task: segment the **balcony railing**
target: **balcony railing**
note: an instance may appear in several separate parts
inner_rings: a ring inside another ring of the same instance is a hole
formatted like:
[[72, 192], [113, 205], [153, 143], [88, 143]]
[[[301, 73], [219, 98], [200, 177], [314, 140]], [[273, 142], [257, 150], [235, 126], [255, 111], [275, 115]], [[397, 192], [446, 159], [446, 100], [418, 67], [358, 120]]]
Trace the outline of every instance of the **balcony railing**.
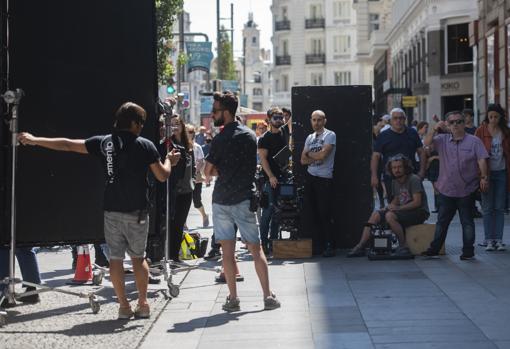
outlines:
[[325, 54], [307, 54], [306, 57], [306, 64], [324, 64], [326, 60], [326, 58]]
[[290, 20], [282, 20], [280, 21], [276, 21], [275, 24], [275, 31], [289, 30], [291, 29]]
[[313, 18], [309, 19], [305, 19], [305, 28], [308, 29], [321, 28], [325, 28], [325, 19], [323, 18]]
[[291, 56], [287, 55], [283, 55], [285, 56], [276, 56], [275, 63], [277, 66], [280, 65], [291, 65]]

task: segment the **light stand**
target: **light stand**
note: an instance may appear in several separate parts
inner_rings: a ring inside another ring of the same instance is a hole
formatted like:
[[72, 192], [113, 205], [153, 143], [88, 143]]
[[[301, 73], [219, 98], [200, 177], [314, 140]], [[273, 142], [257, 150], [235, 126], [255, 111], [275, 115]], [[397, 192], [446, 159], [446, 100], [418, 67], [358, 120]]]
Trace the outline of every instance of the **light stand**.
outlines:
[[[178, 296], [180, 292], [180, 287], [192, 270], [197, 269], [216, 272], [220, 272], [220, 268], [214, 268], [202, 267], [198, 265], [190, 265], [186, 263], [180, 263], [170, 260], [169, 253], [170, 253], [169, 238], [171, 208], [171, 184], [169, 179], [166, 180], [166, 199], [165, 222], [165, 240], [164, 257], [160, 264], [166, 282], [168, 287], [168, 293], [162, 290], [163, 294], [168, 298], [172, 297], [174, 298]], [[165, 102], [167, 108], [171, 107], [164, 112], [165, 134], [164, 143], [168, 154], [174, 146], [174, 145], [171, 139], [173, 132], [171, 124], [171, 119], [174, 117], [172, 109], [172, 104], [166, 104], [171, 102]], [[172, 283], [173, 275], [184, 271], [186, 273], [179, 284]], [[183, 94], [179, 93], [177, 102], [178, 106], [182, 103]], [[151, 271], [157, 272], [155, 268], [150, 268]]]
[[[16, 305], [16, 299], [30, 296], [44, 292], [52, 291], [77, 296], [81, 298], [87, 298], [94, 314], [98, 313], [100, 309], [99, 303], [94, 293], [74, 292], [55, 288], [24, 281], [15, 277], [16, 232], [16, 183], [18, 147], [19, 143], [17, 139], [18, 135], [18, 120], [19, 116], [18, 111], [21, 99], [24, 94], [20, 88], [15, 91], [7, 91], [1, 96], [4, 101], [11, 109], [11, 116], [10, 123], [12, 160], [11, 163], [11, 222], [10, 231], [11, 235], [9, 257], [9, 276], [0, 281], [0, 283], [6, 285], [6, 289], [0, 299], [0, 305], [5, 299], [10, 306]], [[38, 288], [38, 290], [30, 291], [16, 296], [15, 289], [15, 284], [20, 284], [31, 287]], [[0, 308], [0, 327], [4, 326], [7, 322], [7, 312]]]

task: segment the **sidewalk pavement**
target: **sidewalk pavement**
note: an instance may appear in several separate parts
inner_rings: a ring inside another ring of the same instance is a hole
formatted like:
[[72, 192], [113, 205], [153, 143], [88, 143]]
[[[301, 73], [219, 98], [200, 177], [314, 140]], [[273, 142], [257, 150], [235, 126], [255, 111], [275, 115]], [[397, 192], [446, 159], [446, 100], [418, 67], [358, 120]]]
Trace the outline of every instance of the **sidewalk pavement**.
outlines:
[[[0, 329], [0, 348], [165, 348], [169, 347], [190, 348], [308, 348], [510, 348], [510, 252], [486, 252], [480, 247], [476, 248], [477, 259], [470, 261], [460, 261], [461, 233], [457, 217], [451, 226], [447, 241], [447, 255], [437, 260], [416, 259], [404, 261], [369, 261], [365, 258], [347, 259], [343, 250], [333, 259], [316, 258], [290, 261], [270, 260], [271, 287], [282, 302], [282, 309], [263, 311], [262, 294], [251, 260], [244, 250], [239, 250], [240, 268], [246, 281], [238, 283], [242, 311], [228, 314], [220, 308], [228, 293], [226, 285], [214, 283], [214, 273], [194, 269], [184, 280], [179, 297], [167, 302], [159, 291], [166, 285], [151, 285], [152, 318], [147, 320], [116, 321], [117, 306], [111, 289], [106, 288], [99, 292], [102, 302], [100, 314], [93, 315], [86, 300], [51, 292], [42, 294], [40, 304], [16, 307], [9, 311], [8, 325]], [[54, 252], [46, 251], [39, 253], [43, 281], [52, 285], [60, 285], [72, 278], [70, 250]], [[199, 212], [192, 207], [188, 221], [189, 228], [202, 226]], [[209, 213], [212, 188], [204, 188], [203, 200]], [[483, 241], [482, 221], [477, 219], [477, 242]], [[212, 229], [197, 229], [206, 236], [210, 236]], [[505, 238], [507, 242], [509, 217], [506, 216]], [[220, 263], [199, 261], [202, 265], [215, 266]], [[430, 186], [427, 182], [428, 199], [432, 201]], [[130, 282], [127, 290], [134, 291], [134, 284]], [[74, 289], [91, 290], [91, 285]], [[428, 221], [435, 223], [434, 215]], [[176, 281], [185, 275], [178, 274]], [[109, 286], [106, 279], [102, 285]]]

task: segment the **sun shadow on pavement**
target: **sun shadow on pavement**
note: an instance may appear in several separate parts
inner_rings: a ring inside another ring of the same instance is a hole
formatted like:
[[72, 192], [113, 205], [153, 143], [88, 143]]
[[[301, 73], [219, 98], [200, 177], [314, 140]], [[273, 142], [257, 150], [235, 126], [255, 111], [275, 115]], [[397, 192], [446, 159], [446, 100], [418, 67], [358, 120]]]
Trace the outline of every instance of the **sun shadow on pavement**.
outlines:
[[[130, 331], [145, 326], [141, 324], [133, 324], [128, 320], [122, 320], [115, 319], [111, 320], [104, 320], [80, 324], [76, 325], [69, 329], [52, 331], [2, 331], [2, 333], [22, 333], [45, 334], [60, 334], [68, 336], [100, 335], [107, 335]], [[130, 326], [126, 326], [129, 322]]]
[[265, 310], [256, 310], [258, 311], [244, 312], [237, 312], [216, 314], [211, 316], [207, 316], [196, 318], [186, 322], [177, 323], [173, 324], [173, 328], [167, 330], [168, 333], [179, 333], [192, 332], [197, 329], [202, 328], [222, 326], [232, 321], [238, 321], [240, 317], [248, 314], [252, 314], [264, 311]]

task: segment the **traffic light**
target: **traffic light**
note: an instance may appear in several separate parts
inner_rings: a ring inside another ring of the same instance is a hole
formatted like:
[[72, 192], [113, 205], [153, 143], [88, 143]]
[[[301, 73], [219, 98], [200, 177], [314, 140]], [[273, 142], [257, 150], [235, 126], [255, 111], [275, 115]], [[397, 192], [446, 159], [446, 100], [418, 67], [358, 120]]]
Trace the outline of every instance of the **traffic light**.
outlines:
[[174, 84], [175, 82], [173, 78], [169, 78], [167, 84], [167, 89], [166, 87], [167, 92], [169, 95], [173, 95], [176, 91]]
[[171, 85], [167, 85], [167, 93], [170, 95], [174, 94], [176, 90], [175, 90], [174, 86]]

